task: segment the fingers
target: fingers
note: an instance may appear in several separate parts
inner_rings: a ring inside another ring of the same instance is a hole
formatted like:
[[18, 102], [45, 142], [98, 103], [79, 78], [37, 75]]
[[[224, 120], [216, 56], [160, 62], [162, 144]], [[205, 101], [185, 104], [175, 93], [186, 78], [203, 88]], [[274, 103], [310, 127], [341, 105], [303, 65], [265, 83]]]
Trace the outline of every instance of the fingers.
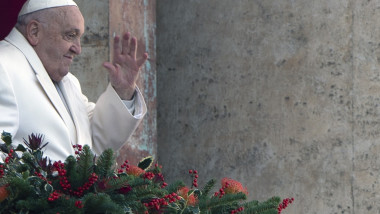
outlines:
[[[137, 47], [137, 40], [135, 37], [131, 37], [130, 33], [128, 32], [123, 35], [121, 52], [118, 53], [121, 53], [123, 55], [129, 55], [134, 59], [136, 59]], [[117, 42], [118, 43], [119, 43], [119, 39]], [[118, 47], [120, 48], [119, 44]], [[116, 39], [116, 37], [114, 38]], [[116, 42], [116, 40], [114, 41]]]
[[137, 60], [137, 64], [139, 68], [145, 63], [148, 58], [148, 54], [146, 53], [144, 53], [142, 58], [141, 58]]
[[126, 33], [123, 35], [122, 46], [122, 52], [121, 54], [125, 55], [129, 54], [129, 45], [130, 33], [128, 33], [130, 32]]
[[114, 51], [115, 55], [117, 55], [121, 54], [121, 49], [119, 44], [120, 40], [120, 37], [119, 36], [115, 36], [114, 39], [114, 45], [113, 43], [114, 47]]
[[[129, 32], [124, 34], [123, 35], [121, 39], [119, 36], [115, 36], [114, 41], [114, 58], [113, 63], [118, 63], [124, 67], [125, 64], [130, 67], [140, 68], [146, 61], [148, 58], [148, 54], [144, 53], [141, 58], [137, 59], [137, 41], [136, 37], [131, 37], [131, 35]], [[112, 65], [104, 64], [104, 68], [105, 67], [111, 72], [113, 71], [112, 67], [109, 67]], [[127, 62], [129, 61], [127, 60], [133, 60], [131, 61]]]
[[134, 36], [131, 40], [130, 49], [129, 55], [132, 57], [134, 58], [132, 59], [136, 59], [137, 45], [137, 40]]

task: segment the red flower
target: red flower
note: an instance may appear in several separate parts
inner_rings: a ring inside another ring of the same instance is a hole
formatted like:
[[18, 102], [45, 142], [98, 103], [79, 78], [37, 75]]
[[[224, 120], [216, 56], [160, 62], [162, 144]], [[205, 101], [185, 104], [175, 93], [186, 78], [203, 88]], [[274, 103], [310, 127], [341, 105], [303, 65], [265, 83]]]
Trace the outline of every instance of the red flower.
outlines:
[[99, 190], [103, 191], [108, 189], [109, 187], [110, 189], [109, 180], [111, 179], [102, 179], [102, 180], [98, 182], [98, 186]]
[[133, 175], [137, 177], [144, 173], [145, 173], [145, 171], [137, 166], [131, 165], [128, 166], [130, 167], [126, 169], [126, 173], [129, 175]]
[[249, 195], [248, 194], [247, 188], [243, 187], [243, 185], [239, 182], [229, 178], [223, 178], [221, 182], [223, 188], [225, 193], [237, 193], [241, 192], [245, 194], [245, 195]]
[[180, 188], [177, 192], [178, 196], [179, 195], [187, 201], [188, 205], [193, 206], [195, 206], [197, 204], [198, 200], [195, 196], [194, 194], [188, 195], [188, 193], [190, 189], [187, 187], [184, 187]]
[[128, 186], [120, 188], [118, 191], [120, 194], [126, 194], [132, 190], [132, 189], [128, 184]]

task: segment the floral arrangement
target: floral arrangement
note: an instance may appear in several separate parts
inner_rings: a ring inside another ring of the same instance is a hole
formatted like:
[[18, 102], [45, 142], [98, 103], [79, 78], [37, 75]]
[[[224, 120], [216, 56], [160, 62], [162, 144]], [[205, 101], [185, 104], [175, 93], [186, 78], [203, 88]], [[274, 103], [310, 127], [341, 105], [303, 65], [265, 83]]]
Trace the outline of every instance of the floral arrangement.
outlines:
[[288, 198], [282, 200], [278, 197], [273, 197], [264, 202], [254, 201], [246, 202], [248, 191], [241, 183], [229, 178], [223, 178], [217, 192], [211, 193], [217, 181], [210, 179], [203, 188], [198, 188], [198, 171], [189, 169], [189, 174], [192, 178], [192, 186], [186, 186], [184, 182], [178, 181], [171, 184], [167, 184], [161, 171], [162, 167], [153, 161], [152, 156], [142, 159], [137, 166], [129, 164], [127, 160], [117, 169], [113, 151], [110, 149], [105, 151], [97, 158], [88, 146], [73, 145], [76, 155], [67, 157], [65, 161], [57, 161], [53, 163], [43, 155], [42, 149], [49, 143], [43, 143], [43, 135], [32, 134], [24, 142], [26, 147], [20, 144], [15, 147], [12, 143], [12, 136], [4, 131], [1, 136], [0, 148], [5, 157], [4, 163], [0, 163], [0, 213], [17, 213], [22, 214], [31, 213], [62, 214], [67, 213], [74, 214], [89, 213], [144, 214], [148, 213], [159, 214], [165, 213], [192, 214], [201, 213], [214, 214], [227, 213], [278, 214], [295, 200]]

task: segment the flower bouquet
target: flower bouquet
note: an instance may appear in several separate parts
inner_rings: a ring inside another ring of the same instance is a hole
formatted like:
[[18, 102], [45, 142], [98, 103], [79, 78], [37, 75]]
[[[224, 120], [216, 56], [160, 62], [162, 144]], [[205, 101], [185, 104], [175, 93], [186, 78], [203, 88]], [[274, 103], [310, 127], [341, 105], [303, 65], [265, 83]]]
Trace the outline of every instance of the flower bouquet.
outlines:
[[1, 151], [5, 156], [4, 163], [0, 163], [0, 213], [30, 214], [35, 213], [57, 214], [106, 213], [118, 214], [175, 213], [190, 214], [203, 213], [214, 214], [229, 213], [278, 214], [295, 200], [289, 198], [282, 200], [278, 197], [273, 197], [264, 202], [254, 201], [246, 202], [248, 191], [242, 184], [234, 180], [227, 178], [222, 179], [221, 186], [216, 192], [211, 193], [217, 181], [210, 179], [203, 188], [198, 188], [198, 174], [196, 170], [189, 170], [189, 174], [192, 178], [192, 183], [189, 187], [182, 181], [177, 181], [172, 184], [167, 184], [161, 171], [161, 166], [154, 162], [152, 157], [147, 157], [140, 161], [137, 166], [129, 164], [127, 160], [119, 167], [117, 167], [114, 154], [111, 149], [106, 150], [97, 158], [88, 146], [73, 145], [76, 155], [67, 157], [65, 161], [57, 161], [53, 162], [43, 155], [43, 149], [48, 143], [43, 143], [43, 135], [32, 134], [24, 142], [25, 146], [20, 144], [16, 147], [12, 143], [12, 138], [9, 133], [3, 132], [1, 138], [0, 147]]

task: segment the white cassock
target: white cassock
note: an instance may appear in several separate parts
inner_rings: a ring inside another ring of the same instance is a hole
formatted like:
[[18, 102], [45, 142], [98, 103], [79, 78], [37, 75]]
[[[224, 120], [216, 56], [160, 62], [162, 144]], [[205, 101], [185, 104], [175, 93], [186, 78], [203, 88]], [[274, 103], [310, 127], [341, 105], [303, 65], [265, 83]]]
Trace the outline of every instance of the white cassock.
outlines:
[[90, 145], [95, 152], [99, 154], [105, 149], [110, 148], [117, 150], [124, 144], [136, 128], [147, 111], [143, 97], [137, 87], [134, 99], [134, 114], [130, 112], [123, 101], [119, 97], [111, 85], [107, 87], [106, 91], [100, 96], [96, 104], [89, 102], [82, 92], [77, 78], [70, 73], [63, 78], [59, 83], [53, 83], [36, 53], [21, 33], [14, 28], [11, 32], [0, 44], [0, 132], [5, 131], [12, 134], [15, 147], [33, 133], [44, 135], [44, 142], [49, 142], [43, 153], [53, 160], [60, 160], [64, 161], [67, 156], [75, 154], [72, 145], [76, 144], [85, 145]]

